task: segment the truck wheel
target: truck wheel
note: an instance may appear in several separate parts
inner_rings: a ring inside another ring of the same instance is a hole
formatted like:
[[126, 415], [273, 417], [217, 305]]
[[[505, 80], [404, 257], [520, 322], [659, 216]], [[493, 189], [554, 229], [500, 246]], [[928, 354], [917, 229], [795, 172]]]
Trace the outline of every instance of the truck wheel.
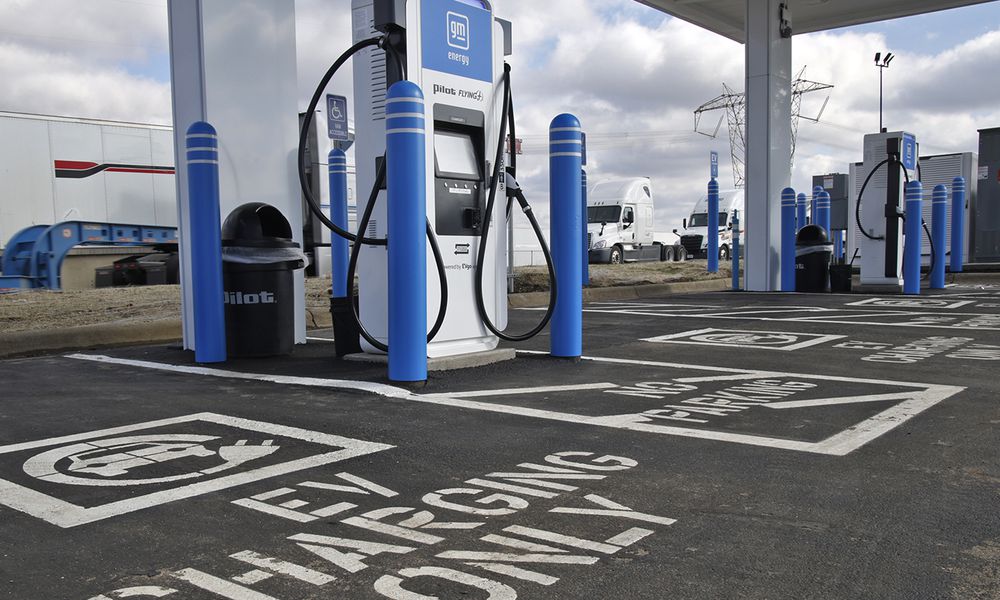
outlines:
[[728, 246], [724, 245], [719, 248], [719, 260], [726, 261], [730, 260], [730, 251]]
[[609, 264], [621, 264], [624, 262], [623, 257], [623, 250], [621, 246], [616, 245], [612, 248], [609, 259]]
[[670, 262], [674, 260], [674, 247], [669, 245], [660, 245], [660, 262]]
[[675, 262], [682, 262], [686, 260], [687, 256], [687, 252], [684, 247], [676, 244], [673, 248], [673, 257]]

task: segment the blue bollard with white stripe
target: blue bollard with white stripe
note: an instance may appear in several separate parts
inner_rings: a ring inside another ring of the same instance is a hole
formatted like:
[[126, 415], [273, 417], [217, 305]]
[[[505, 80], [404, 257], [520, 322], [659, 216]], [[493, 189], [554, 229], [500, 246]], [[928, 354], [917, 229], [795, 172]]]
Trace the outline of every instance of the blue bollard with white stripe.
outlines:
[[740, 229], [739, 210], [733, 210], [732, 225], [733, 229], [732, 240], [733, 249], [732, 256], [732, 287], [733, 291], [740, 291]]
[[796, 231], [796, 194], [793, 188], [786, 188], [782, 191], [781, 202], [781, 222], [780, 275], [781, 291], [786, 292], [795, 292]]
[[589, 286], [589, 252], [587, 208], [587, 174], [585, 169], [581, 169], [581, 187], [583, 216], [582, 223], [583, 245], [582, 274], [582, 286]]
[[903, 294], [920, 295], [921, 258], [922, 192], [922, 184], [918, 181], [910, 181], [905, 184], [905, 209], [903, 269], [904, 279]]
[[707, 272], [712, 273], [717, 273], [719, 266], [719, 237], [718, 233], [719, 225], [719, 184], [713, 177], [708, 184], [707, 211]]
[[804, 193], [799, 193], [797, 196], [796, 211], [796, 232], [807, 224], [807, 212], [808, 196]]
[[964, 177], [958, 176], [953, 179], [952, 186], [951, 225], [950, 271], [954, 273], [963, 272], [963, 267], [965, 240], [965, 211], [966, 183]]
[[550, 354], [557, 357], [579, 357], [582, 353], [582, 270], [578, 267], [582, 260], [581, 253], [583, 246], [579, 239], [583, 219], [581, 193], [582, 149], [582, 131], [580, 121], [572, 114], [559, 114], [551, 123], [549, 132], [550, 144], [550, 202], [551, 206], [550, 229], [551, 253], [556, 276], [558, 293], [551, 323]]
[[834, 260], [839, 261], [844, 255], [844, 230], [835, 230], [833, 234], [834, 248]]
[[388, 376], [391, 381], [418, 382], [427, 380], [427, 331], [426, 186], [425, 114], [423, 92], [414, 82], [400, 81], [393, 84], [388, 91], [385, 110], [386, 120], [386, 151], [388, 270]]
[[828, 239], [832, 239], [831, 226], [831, 198], [828, 192], [822, 190], [817, 194], [816, 205], [817, 210], [815, 223], [821, 227], [828, 234]]
[[946, 236], [947, 228], [948, 192], [947, 187], [943, 184], [939, 184], [934, 187], [932, 197], [932, 250], [934, 254], [932, 258], [932, 269], [930, 279], [930, 289], [944, 289], [945, 285]]
[[[349, 229], [348, 200], [347, 162], [346, 155], [343, 150], [334, 149], [329, 152], [328, 159], [328, 169], [330, 205], [330, 218], [334, 224], [345, 230]], [[332, 286], [331, 293], [333, 298], [346, 298], [350, 291], [346, 278], [349, 264], [349, 241], [341, 236], [331, 232], [331, 256]]]
[[215, 128], [206, 122], [197, 121], [188, 128], [186, 138], [189, 216], [191, 236], [190, 245], [191, 251], [192, 285], [195, 361], [199, 363], [217, 363], [226, 361], [225, 315], [222, 264], [218, 139]]

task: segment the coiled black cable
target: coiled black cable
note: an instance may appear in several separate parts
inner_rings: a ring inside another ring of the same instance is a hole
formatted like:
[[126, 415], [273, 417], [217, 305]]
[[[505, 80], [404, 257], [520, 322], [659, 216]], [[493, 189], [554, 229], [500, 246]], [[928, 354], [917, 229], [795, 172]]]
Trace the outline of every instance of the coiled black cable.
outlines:
[[[354, 297], [354, 280], [360, 247], [364, 244], [386, 246], [388, 239], [364, 237], [378, 195], [385, 182], [385, 160], [380, 161], [373, 186], [359, 228], [360, 235], [355, 235], [339, 227], [326, 216], [312, 192], [305, 170], [305, 157], [307, 138], [318, 104], [329, 82], [348, 59], [365, 48], [376, 46], [384, 49], [388, 55], [393, 57], [401, 74], [405, 79], [405, 66], [397, 49], [388, 42], [388, 35], [361, 41], [350, 47], [334, 62], [321, 79], [312, 97], [305, 113], [300, 134], [297, 156], [300, 186], [312, 213], [332, 232], [353, 242], [347, 277], [348, 288]], [[426, 222], [427, 236], [435, 261], [440, 282], [440, 303], [437, 317], [428, 334], [428, 342], [438, 334], [446, 315], [448, 300], [448, 283], [442, 255], [429, 218]], [[388, 347], [373, 337], [365, 328], [357, 312], [357, 308], [352, 301], [352, 316], [360, 335], [374, 347], [384, 352], [388, 352]]]
[[879, 168], [893, 160], [890, 158], [886, 158], [875, 166], [865, 179], [857, 198], [855, 215], [858, 228], [865, 237], [872, 240], [884, 240], [886, 236], [874, 236], [868, 233], [864, 228], [861, 221], [861, 213], [860, 208], [864, 192], [871, 179]]
[[[508, 334], [498, 329], [490, 319], [486, 309], [483, 293], [483, 266], [485, 259], [489, 231], [502, 167], [508, 121], [512, 115], [509, 65], [504, 64], [504, 87], [503, 107], [497, 148], [491, 178], [487, 205], [482, 224], [482, 232], [479, 244], [475, 278], [475, 296], [480, 316], [487, 329], [500, 338], [507, 341], [524, 341], [538, 334], [548, 323], [554, 311], [557, 295], [557, 286], [554, 268], [548, 246], [530, 207], [519, 189], [514, 192], [514, 196], [518, 201], [530, 223], [540, 244], [545, 258], [551, 284], [548, 307], [540, 322], [528, 332], [521, 334]], [[516, 149], [512, 145], [511, 150], [512, 155], [516, 153]]]

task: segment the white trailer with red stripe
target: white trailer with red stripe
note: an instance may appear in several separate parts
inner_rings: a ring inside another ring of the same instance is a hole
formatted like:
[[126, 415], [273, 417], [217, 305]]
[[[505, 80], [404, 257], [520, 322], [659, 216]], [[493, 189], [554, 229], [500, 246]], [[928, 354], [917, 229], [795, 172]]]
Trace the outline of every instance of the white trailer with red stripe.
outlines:
[[174, 170], [175, 160], [172, 128], [167, 126], [5, 112], [0, 111], [0, 250], [16, 232], [30, 226], [71, 220], [177, 227], [177, 209]]

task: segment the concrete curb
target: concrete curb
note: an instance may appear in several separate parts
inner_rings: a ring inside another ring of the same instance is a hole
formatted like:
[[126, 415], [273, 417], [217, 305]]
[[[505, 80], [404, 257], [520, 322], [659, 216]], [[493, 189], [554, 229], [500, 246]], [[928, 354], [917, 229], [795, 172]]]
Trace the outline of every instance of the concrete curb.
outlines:
[[[721, 278], [702, 281], [653, 284], [630, 286], [622, 286], [587, 288], [583, 290], [583, 302], [593, 302], [627, 300], [675, 294], [707, 292], [727, 290], [731, 288], [731, 280]], [[529, 292], [509, 295], [508, 300], [509, 306], [513, 308], [531, 308], [547, 306], [549, 299], [549, 292]]]
[[180, 319], [164, 319], [148, 322], [116, 322], [34, 331], [0, 333], [0, 359], [68, 350], [108, 346], [118, 346], [175, 341], [181, 338], [182, 332]]
[[[163, 319], [149, 322], [116, 322], [34, 331], [0, 333], [0, 359], [91, 348], [162, 343], [180, 340], [182, 336], [181, 319]], [[728, 279], [715, 279], [705, 281], [594, 288], [588, 288], [583, 291], [584, 302], [625, 300], [674, 294], [716, 291], [728, 289], [730, 284]], [[509, 306], [513, 308], [545, 307], [548, 302], [548, 292], [531, 292], [509, 295]], [[332, 320], [328, 307], [312, 307], [306, 309], [307, 329], [319, 329], [332, 327]]]

